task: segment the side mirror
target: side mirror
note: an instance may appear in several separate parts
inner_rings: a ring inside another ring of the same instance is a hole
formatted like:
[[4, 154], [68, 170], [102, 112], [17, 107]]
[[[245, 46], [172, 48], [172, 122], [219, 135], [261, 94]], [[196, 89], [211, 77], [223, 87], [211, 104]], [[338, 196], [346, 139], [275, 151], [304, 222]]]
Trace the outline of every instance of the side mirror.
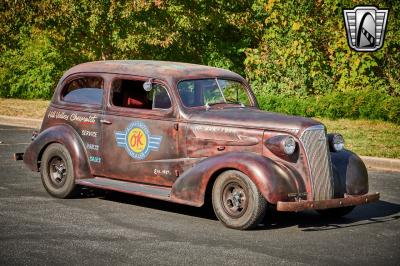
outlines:
[[150, 79], [143, 84], [143, 89], [148, 92], [152, 90], [152, 79]]

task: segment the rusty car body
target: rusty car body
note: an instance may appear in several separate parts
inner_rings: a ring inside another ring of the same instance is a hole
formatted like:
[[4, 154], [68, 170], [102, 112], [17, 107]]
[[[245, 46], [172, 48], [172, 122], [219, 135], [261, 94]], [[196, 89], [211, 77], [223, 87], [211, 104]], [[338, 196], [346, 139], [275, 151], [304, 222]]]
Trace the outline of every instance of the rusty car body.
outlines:
[[[66, 72], [59, 82], [43, 121], [40, 131], [23, 155], [24, 162], [32, 171], [41, 171], [43, 184], [51, 195], [62, 198], [70, 197], [79, 185], [119, 191], [198, 207], [211, 200], [217, 217], [228, 227], [239, 229], [248, 229], [257, 225], [265, 213], [267, 205], [275, 206], [278, 211], [300, 211], [312, 208], [328, 215], [345, 215], [356, 205], [379, 200], [379, 193], [368, 194], [368, 173], [361, 159], [351, 151], [344, 149], [334, 150], [332, 139], [341, 135], [327, 134], [324, 125], [312, 119], [262, 111], [258, 107], [257, 100], [246, 80], [239, 75], [230, 71], [206, 66], [173, 62], [128, 60], [92, 62], [76, 65]], [[229, 89], [236, 100], [243, 99], [246, 103], [229, 101], [224, 93]], [[205, 102], [207, 92], [220, 100], [216, 102]]]

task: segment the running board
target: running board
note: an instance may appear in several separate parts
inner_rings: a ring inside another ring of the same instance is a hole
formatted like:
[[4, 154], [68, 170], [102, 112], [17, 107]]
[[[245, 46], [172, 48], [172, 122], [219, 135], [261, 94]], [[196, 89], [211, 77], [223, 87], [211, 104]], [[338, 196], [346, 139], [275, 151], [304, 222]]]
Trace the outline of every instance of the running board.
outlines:
[[131, 194], [138, 195], [160, 199], [165, 200], [170, 200], [170, 195], [171, 189], [167, 188], [149, 185], [135, 183], [112, 179], [97, 177], [93, 178], [85, 179], [80, 179], [76, 180], [76, 184], [92, 187], [117, 191]]

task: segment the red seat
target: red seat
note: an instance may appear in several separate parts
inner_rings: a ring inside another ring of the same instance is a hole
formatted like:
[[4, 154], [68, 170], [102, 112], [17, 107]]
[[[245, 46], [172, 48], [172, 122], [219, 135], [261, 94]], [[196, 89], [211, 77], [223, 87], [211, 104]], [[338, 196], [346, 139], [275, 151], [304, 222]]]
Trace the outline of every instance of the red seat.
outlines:
[[126, 102], [125, 107], [138, 108], [144, 108], [145, 104], [144, 101], [142, 101], [139, 99], [132, 98], [128, 97]]
[[124, 92], [123, 105], [124, 107], [133, 108], [146, 108], [148, 103], [148, 100], [146, 94], [139, 94], [141, 93], [134, 90], [129, 90], [131, 91], [126, 91]]

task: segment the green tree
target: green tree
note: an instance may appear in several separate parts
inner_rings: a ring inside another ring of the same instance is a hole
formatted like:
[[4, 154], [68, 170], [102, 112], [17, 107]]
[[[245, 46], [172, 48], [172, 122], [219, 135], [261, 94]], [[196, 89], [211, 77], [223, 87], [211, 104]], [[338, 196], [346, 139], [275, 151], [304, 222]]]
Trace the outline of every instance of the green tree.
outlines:
[[[311, 95], [322, 95], [333, 91], [364, 90], [369, 91], [378, 89], [393, 95], [399, 95], [399, 64], [400, 60], [399, 45], [399, 33], [400, 22], [399, 11], [400, 5], [399, 1], [374, 1], [370, 3], [363, 1], [332, 0], [322, 1], [270, 1], [261, 4], [267, 17], [264, 26], [264, 32], [262, 40], [256, 48], [250, 48], [246, 50], [247, 57], [245, 61], [246, 73], [259, 92], [306, 96]], [[352, 8], [358, 4], [370, 4], [389, 8], [389, 18], [385, 43], [385, 47], [377, 52], [371, 53], [362, 53], [351, 50], [347, 43], [342, 14], [344, 8]]]
[[[190, 62], [226, 68], [245, 75], [250, 81], [264, 109], [311, 116], [317, 115], [333, 117], [365, 117], [398, 121], [400, 96], [400, 1], [328, 0], [307, 1], [297, 0], [288, 1], [278, 0], [200, 0], [196, 1], [176, 0], [157, 0], [153, 1], [137, 0], [103, 0], [99, 1], [79, 0], [2, 0], [0, 4], [0, 97], [49, 98], [56, 83], [64, 71], [74, 65], [87, 61], [111, 59], [151, 59]], [[390, 9], [384, 48], [372, 53], [355, 52], [348, 47], [343, 20], [343, 9], [368, 4]]]
[[[57, 50], [51, 44], [47, 37], [40, 34], [33, 38], [21, 35], [18, 44], [19, 49], [7, 49], [0, 57], [0, 85], [1, 83], [0, 96], [3, 97], [28, 98], [47, 98], [51, 96], [53, 89], [62, 73], [60, 70], [61, 57]], [[35, 36], [34, 31], [30, 36]]]

